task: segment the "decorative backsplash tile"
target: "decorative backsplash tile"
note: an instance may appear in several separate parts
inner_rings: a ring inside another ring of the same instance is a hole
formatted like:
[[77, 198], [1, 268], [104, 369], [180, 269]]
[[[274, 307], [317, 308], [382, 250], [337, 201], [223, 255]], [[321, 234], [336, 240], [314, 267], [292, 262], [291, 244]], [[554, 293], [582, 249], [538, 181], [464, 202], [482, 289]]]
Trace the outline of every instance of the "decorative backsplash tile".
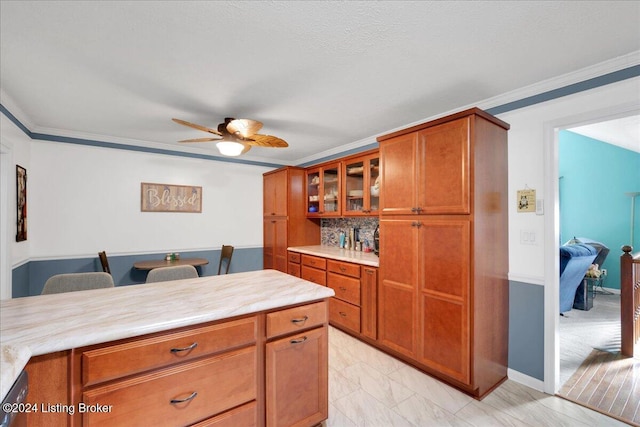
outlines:
[[379, 218], [375, 217], [365, 217], [361, 218], [325, 218], [321, 220], [321, 244], [324, 245], [339, 247], [339, 237], [341, 230], [347, 234], [350, 228], [354, 228], [358, 229], [359, 240], [364, 244], [366, 240], [369, 242], [369, 246], [373, 248], [373, 236], [375, 229], [378, 225]]

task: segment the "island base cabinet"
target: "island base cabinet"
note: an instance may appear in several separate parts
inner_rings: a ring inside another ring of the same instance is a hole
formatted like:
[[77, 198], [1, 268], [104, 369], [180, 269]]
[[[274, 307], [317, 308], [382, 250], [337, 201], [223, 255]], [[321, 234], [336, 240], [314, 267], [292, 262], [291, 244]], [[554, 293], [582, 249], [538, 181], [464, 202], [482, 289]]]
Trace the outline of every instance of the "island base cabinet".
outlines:
[[258, 425], [257, 420], [257, 403], [254, 401], [247, 404], [201, 422], [192, 425], [191, 427], [253, 427]]
[[189, 425], [256, 399], [257, 389], [257, 348], [253, 346], [220, 355], [205, 358], [173, 367], [98, 387], [84, 392], [82, 405], [88, 409], [83, 416], [83, 426], [145, 425], [164, 426]]
[[328, 340], [327, 325], [321, 327], [266, 343], [266, 427], [311, 427], [328, 418]]

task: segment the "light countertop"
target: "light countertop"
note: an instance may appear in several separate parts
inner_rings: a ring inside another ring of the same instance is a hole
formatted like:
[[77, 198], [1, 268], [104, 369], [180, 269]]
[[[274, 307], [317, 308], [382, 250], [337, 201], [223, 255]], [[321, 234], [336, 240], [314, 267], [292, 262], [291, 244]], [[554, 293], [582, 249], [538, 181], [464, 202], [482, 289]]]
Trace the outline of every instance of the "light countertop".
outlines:
[[120, 287], [12, 299], [0, 301], [0, 396], [4, 397], [30, 357], [90, 345], [219, 320], [327, 298], [334, 295], [333, 290], [274, 270], [261, 270], [250, 272]]
[[289, 247], [288, 250], [294, 252], [328, 258], [342, 261], [355, 263], [375, 267], [379, 267], [379, 257], [372, 252], [366, 252], [342, 249], [334, 246], [322, 245], [314, 245], [310, 246], [303, 246]]

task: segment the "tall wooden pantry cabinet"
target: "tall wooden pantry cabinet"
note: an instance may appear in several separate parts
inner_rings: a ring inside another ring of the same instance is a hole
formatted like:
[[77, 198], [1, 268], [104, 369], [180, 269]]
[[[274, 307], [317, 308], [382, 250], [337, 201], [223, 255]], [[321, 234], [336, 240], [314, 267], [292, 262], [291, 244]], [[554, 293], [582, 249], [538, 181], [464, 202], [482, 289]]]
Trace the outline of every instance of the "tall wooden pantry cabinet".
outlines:
[[315, 245], [320, 243], [320, 224], [318, 219], [314, 220], [306, 218], [305, 186], [306, 173], [304, 168], [290, 167], [283, 167], [263, 174], [263, 269], [275, 269], [287, 273], [288, 271], [287, 246]]
[[507, 132], [509, 125], [481, 110], [474, 108], [463, 112], [379, 137], [381, 159], [379, 305], [378, 322], [379, 344], [400, 357], [477, 397], [482, 397], [506, 379], [508, 348], [508, 303]]

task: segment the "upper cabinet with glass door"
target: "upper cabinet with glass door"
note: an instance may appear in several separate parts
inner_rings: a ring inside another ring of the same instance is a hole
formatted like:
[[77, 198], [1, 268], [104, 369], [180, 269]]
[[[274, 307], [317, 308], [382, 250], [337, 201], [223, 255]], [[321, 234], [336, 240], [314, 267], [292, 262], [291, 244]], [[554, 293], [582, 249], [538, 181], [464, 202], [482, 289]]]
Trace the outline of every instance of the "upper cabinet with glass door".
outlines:
[[343, 188], [342, 192], [344, 197], [343, 210], [343, 215], [348, 216], [373, 216], [378, 215], [380, 186], [379, 177], [379, 155], [377, 150], [365, 154], [343, 160], [344, 169]]
[[306, 215], [309, 217], [337, 217], [341, 215], [340, 196], [341, 181], [340, 172], [340, 163], [333, 163], [313, 168], [307, 170], [307, 210]]

